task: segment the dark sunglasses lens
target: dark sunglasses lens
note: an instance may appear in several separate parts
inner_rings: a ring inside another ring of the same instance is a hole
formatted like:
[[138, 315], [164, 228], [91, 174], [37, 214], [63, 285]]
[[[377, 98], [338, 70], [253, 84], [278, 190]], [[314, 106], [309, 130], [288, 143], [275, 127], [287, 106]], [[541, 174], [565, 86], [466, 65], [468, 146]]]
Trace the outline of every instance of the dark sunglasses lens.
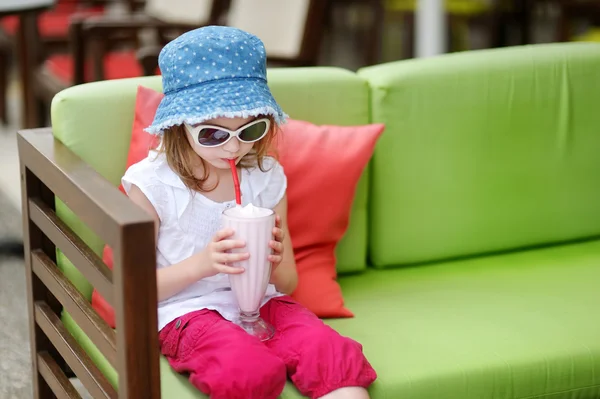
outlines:
[[241, 141], [248, 142], [253, 142], [258, 140], [263, 137], [266, 132], [267, 124], [264, 120], [253, 125], [246, 128], [240, 133], [239, 138]]
[[210, 128], [205, 128], [200, 131], [198, 137], [198, 144], [205, 146], [215, 146], [221, 144], [226, 141], [229, 137], [229, 133], [218, 129]]

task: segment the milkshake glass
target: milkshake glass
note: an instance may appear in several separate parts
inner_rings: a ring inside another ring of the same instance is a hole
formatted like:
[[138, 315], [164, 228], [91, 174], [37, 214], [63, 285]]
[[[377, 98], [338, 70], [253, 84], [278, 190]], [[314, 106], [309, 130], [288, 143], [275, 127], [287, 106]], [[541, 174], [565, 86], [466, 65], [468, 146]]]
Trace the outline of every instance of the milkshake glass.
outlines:
[[270, 339], [274, 334], [275, 328], [260, 318], [259, 313], [260, 306], [267, 289], [271, 273], [271, 264], [267, 257], [272, 253], [268, 243], [273, 239], [273, 229], [275, 225], [275, 215], [272, 210], [254, 206], [250, 204], [244, 207], [239, 206], [224, 211], [222, 215], [222, 227], [234, 229], [234, 235], [232, 239], [244, 240], [247, 247], [234, 249], [230, 252], [248, 252], [250, 255], [249, 259], [233, 263], [232, 266], [242, 267], [246, 270], [240, 274], [233, 274], [229, 275], [230, 284], [237, 301], [240, 313], [236, 324], [240, 325], [245, 331], [263, 341]]

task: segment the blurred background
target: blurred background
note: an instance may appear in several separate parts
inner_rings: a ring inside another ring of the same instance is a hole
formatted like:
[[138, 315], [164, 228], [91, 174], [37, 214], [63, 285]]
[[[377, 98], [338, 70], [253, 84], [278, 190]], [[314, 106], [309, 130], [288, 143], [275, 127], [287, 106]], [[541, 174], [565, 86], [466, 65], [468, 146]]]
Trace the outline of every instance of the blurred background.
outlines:
[[0, 159], [2, 163], [0, 174], [0, 190], [18, 207], [20, 194], [15, 134], [18, 129], [50, 126], [49, 107], [52, 97], [62, 89], [84, 82], [158, 74], [157, 59], [162, 46], [184, 31], [209, 24], [236, 26], [256, 34], [265, 42], [271, 67], [329, 65], [355, 70], [367, 65], [452, 52], [537, 43], [573, 41], [600, 41], [600, 0], [0, 0]]
[[0, 190], [18, 206], [20, 199], [15, 134], [18, 129], [50, 126], [49, 105], [54, 95], [62, 89], [84, 82], [158, 74], [157, 59], [162, 46], [184, 31], [209, 24], [236, 26], [256, 34], [265, 42], [271, 67], [329, 65], [355, 70], [367, 65], [452, 52], [537, 43], [572, 41], [600, 41], [600, 0], [0, 0], [0, 158], [3, 166], [0, 175]]

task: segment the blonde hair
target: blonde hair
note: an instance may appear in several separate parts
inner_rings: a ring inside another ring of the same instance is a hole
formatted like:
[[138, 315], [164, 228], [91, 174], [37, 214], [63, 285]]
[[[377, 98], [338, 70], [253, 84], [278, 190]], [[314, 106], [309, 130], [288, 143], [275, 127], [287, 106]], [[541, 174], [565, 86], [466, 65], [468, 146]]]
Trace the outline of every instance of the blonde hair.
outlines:
[[[196, 154], [188, 140], [186, 130], [183, 125], [177, 125], [165, 130], [163, 134], [162, 139], [157, 151], [165, 154], [168, 163], [170, 167], [181, 179], [186, 186], [191, 190], [202, 192], [209, 192], [215, 189], [219, 182], [212, 187], [205, 187], [209, 176], [209, 170], [207, 162]], [[257, 167], [264, 172], [263, 161], [266, 156], [271, 156], [276, 157], [276, 152], [274, 146], [279, 129], [273, 117], [269, 116], [263, 116], [270, 120], [270, 128], [266, 135], [260, 140], [254, 143], [252, 150], [241, 159], [238, 165], [243, 168], [248, 168]], [[194, 175], [194, 166], [198, 165], [198, 159], [200, 160], [203, 172], [203, 176], [199, 178]]]

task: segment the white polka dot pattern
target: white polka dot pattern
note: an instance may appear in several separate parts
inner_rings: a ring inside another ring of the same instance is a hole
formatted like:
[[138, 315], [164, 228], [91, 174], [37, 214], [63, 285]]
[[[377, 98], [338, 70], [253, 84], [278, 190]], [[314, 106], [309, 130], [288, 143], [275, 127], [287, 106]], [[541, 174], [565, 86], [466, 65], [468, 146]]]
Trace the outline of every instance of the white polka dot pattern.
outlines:
[[194, 124], [217, 117], [245, 117], [263, 115], [273, 116], [278, 124], [283, 123], [287, 117], [273, 97], [267, 85], [266, 72], [266, 55], [263, 43], [255, 36], [236, 28], [220, 26], [209, 26], [190, 31], [180, 36], [165, 46], [159, 55], [159, 64], [162, 74], [163, 88], [165, 95], [159, 106], [152, 125], [145, 130], [150, 133], [159, 134], [166, 128], [186, 122]]

